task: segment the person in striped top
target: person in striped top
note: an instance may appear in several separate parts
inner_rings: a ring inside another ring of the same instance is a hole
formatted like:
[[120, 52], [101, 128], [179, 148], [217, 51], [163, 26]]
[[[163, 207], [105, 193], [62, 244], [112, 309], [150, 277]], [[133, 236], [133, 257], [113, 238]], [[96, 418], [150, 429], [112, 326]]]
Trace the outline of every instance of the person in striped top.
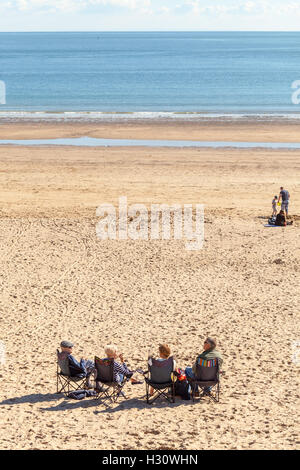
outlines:
[[[131, 371], [127, 366], [124, 360], [123, 354], [117, 352], [116, 346], [112, 345], [108, 345], [104, 348], [107, 359], [114, 359], [114, 363], [113, 376], [114, 381], [120, 383], [123, 381], [124, 377], [126, 377], [130, 380], [132, 384], [136, 384], [141, 383], [132, 377], [135, 371]], [[121, 362], [116, 362], [118, 358]]]

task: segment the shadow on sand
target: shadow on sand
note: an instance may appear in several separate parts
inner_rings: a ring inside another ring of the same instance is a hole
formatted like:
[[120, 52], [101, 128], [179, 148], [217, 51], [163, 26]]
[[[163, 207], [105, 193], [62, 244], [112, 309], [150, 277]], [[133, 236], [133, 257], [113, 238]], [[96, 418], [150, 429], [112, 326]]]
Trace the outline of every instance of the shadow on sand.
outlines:
[[[47, 403], [50, 405], [45, 407], [41, 406], [40, 411], [60, 411], [71, 410], [81, 408], [86, 408], [95, 407], [94, 414], [114, 413], [130, 409], [141, 409], [154, 407], [156, 408], [177, 407], [192, 404], [192, 400], [186, 401], [182, 400], [177, 396], [175, 403], [169, 403], [166, 401], [160, 400], [162, 401], [157, 400], [154, 405], [148, 405], [146, 402], [145, 395], [136, 398], [128, 399], [121, 399], [116, 403], [112, 403], [107, 400], [102, 400], [92, 397], [77, 401], [68, 398], [60, 394], [32, 394], [24, 396], [11, 398], [1, 401], [0, 406], [9, 405], [17, 405], [27, 403], [34, 404], [43, 403]], [[60, 400], [55, 406], [51, 406], [49, 403]]]
[[58, 400], [61, 396], [60, 394], [53, 394], [47, 393], [49, 394], [33, 394], [21, 396], [19, 397], [9, 398], [0, 402], [0, 406], [9, 405], [15, 405], [27, 403], [36, 404], [36, 403], [49, 402]]

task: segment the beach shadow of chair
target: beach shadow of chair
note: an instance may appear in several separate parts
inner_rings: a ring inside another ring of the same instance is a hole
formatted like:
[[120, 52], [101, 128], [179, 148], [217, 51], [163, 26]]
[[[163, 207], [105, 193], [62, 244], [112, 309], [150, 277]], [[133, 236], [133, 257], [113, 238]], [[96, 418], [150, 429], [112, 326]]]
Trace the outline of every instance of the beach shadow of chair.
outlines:
[[31, 394], [18, 397], [9, 398], [0, 402], [0, 406], [11, 405], [15, 405], [27, 403], [31, 403], [31, 404], [47, 402], [55, 401], [59, 400], [56, 394], [44, 394], [38, 393], [36, 394]]
[[119, 383], [114, 380], [114, 359], [101, 359], [95, 355], [96, 382], [97, 386], [96, 388], [97, 394], [97, 398], [103, 401], [107, 400], [112, 403], [115, 403], [121, 396], [126, 399], [123, 389], [124, 385], [128, 382], [128, 378], [124, 377], [123, 381]]
[[[175, 403], [175, 387], [174, 383], [172, 379], [172, 375], [174, 368], [174, 362], [173, 357], [169, 357], [167, 360], [161, 361], [150, 357], [148, 361], [148, 370], [146, 373], [149, 377], [144, 376], [146, 387], [146, 398], [147, 404], [153, 404], [157, 399], [161, 397], [165, 399], [170, 403]], [[151, 398], [150, 391], [150, 387], [153, 387], [154, 392]]]
[[[99, 415], [107, 414], [112, 415], [115, 413], [125, 412], [129, 410], [136, 410], [140, 411], [149, 409], [149, 405], [145, 399], [146, 395], [144, 395], [139, 397], [127, 399], [115, 404], [115, 406], [107, 406], [100, 409], [95, 409], [94, 414], [101, 414]], [[160, 400], [155, 403], [155, 409], [159, 409], [166, 410], [172, 408], [191, 406], [191, 401], [187, 401], [181, 400], [171, 404], [166, 400]]]
[[39, 407], [41, 411], [54, 412], [65, 412], [66, 410], [85, 409], [92, 408], [96, 408], [98, 404], [96, 397], [96, 396], [90, 398], [76, 401], [78, 400], [67, 399], [67, 398], [54, 406], [43, 407]]
[[86, 387], [86, 377], [79, 376], [77, 377], [72, 377], [71, 375], [68, 356], [64, 353], [62, 353], [57, 349], [57, 372], [56, 370], [57, 386], [56, 393], [62, 393], [67, 396], [71, 391], [75, 391], [87, 388]]
[[219, 402], [220, 388], [220, 378], [219, 363], [218, 359], [208, 360], [199, 359], [196, 368], [195, 378], [188, 378], [191, 388], [191, 394], [193, 402], [195, 402], [195, 393], [198, 385], [200, 389], [199, 397], [200, 401], [205, 395], [215, 402]]

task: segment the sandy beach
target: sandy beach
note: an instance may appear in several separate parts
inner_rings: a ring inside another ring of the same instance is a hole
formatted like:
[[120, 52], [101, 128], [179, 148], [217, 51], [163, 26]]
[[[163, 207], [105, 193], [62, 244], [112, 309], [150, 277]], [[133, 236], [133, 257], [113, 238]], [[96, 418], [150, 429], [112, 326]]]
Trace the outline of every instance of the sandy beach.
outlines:
[[[1, 339], [6, 351], [6, 362], [0, 366], [0, 448], [8, 449], [299, 449], [299, 364], [292, 355], [299, 347], [299, 243], [300, 199], [299, 184], [300, 150], [222, 149], [27, 147], [0, 146], [1, 302]], [[195, 404], [177, 399], [175, 404], [160, 402], [152, 406], [145, 404], [145, 385], [126, 386], [127, 399], [108, 407], [91, 398], [79, 402], [56, 394], [56, 349], [63, 338], [75, 342], [74, 354], [76, 358], [102, 356], [104, 344], [115, 342], [132, 368], [145, 367], [149, 350], [156, 352], [159, 342], [170, 344], [179, 367], [191, 366], [207, 335], [217, 338], [218, 346], [224, 357], [220, 402], [216, 405], [205, 399]], [[275, 142], [299, 142], [299, 123], [167, 123], [1, 123], [0, 139], [76, 137], [84, 135], [108, 138], [218, 140]], [[186, 251], [183, 241], [101, 241], [96, 236], [96, 208], [103, 202], [118, 204], [118, 197], [125, 195], [130, 203], [205, 204], [205, 244], [200, 251]], [[283, 228], [264, 227], [271, 212], [271, 200], [282, 184], [291, 194], [290, 212], [295, 225]]]
[[132, 121], [119, 118], [113, 121], [97, 120], [77, 120], [68, 119], [60, 121], [50, 120], [33, 120], [20, 118], [13, 121], [2, 119], [0, 129], [0, 139], [34, 139], [65, 138], [85, 136], [112, 139], [138, 139], [220, 141], [270, 142], [299, 142], [299, 135], [300, 123], [298, 119], [273, 118], [261, 120], [253, 118], [227, 119], [229, 118], [189, 120], [171, 119], [150, 120], [136, 119]]

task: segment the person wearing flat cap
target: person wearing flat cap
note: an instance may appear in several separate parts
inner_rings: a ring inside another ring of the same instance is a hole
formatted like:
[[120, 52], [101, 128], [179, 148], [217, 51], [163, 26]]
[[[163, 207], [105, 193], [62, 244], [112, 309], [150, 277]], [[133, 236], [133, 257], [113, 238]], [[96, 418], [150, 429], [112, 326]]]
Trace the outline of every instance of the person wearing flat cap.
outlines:
[[68, 357], [69, 363], [70, 372], [72, 377], [87, 377], [87, 386], [92, 388], [92, 386], [89, 380], [91, 374], [95, 373], [95, 368], [94, 361], [82, 358], [79, 363], [72, 354], [74, 345], [69, 341], [63, 341], [60, 343], [61, 351], [61, 358]]

